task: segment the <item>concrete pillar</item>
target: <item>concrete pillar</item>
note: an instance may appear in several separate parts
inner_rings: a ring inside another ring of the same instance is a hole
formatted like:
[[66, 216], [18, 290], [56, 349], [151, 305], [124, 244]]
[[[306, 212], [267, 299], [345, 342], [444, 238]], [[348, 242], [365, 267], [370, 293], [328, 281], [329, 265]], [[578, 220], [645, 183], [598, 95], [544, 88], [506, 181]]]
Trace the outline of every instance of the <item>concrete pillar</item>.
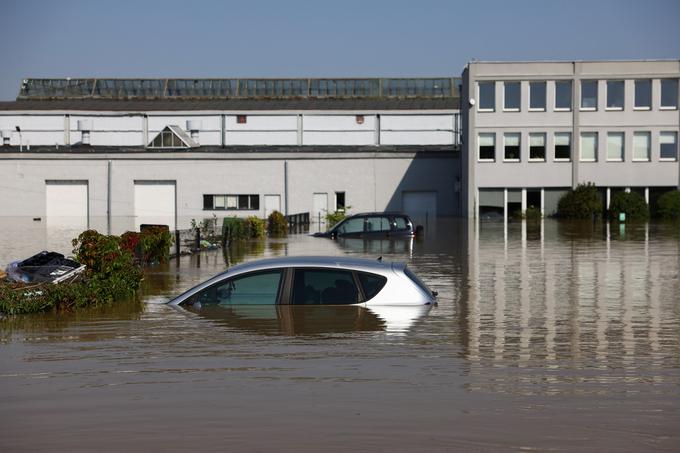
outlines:
[[523, 215], [525, 214], [527, 207], [527, 192], [526, 188], [522, 188], [524, 189], [521, 189], [521, 211]]
[[303, 138], [303, 115], [298, 113], [297, 118], [297, 145], [301, 146], [304, 143]]
[[504, 223], [507, 223], [508, 217], [507, 207], [508, 199], [508, 193], [507, 188], [503, 188], [503, 215]]
[[644, 193], [646, 203], [649, 204], [649, 187], [646, 187]]
[[606, 190], [606, 209], [609, 210], [611, 197], [611, 188], [607, 187]]
[[541, 188], [540, 193], [540, 210], [541, 216], [544, 216], [545, 214], [545, 192], [544, 188]]
[[70, 134], [70, 115], [66, 114], [65, 116], [64, 114], [64, 145], [68, 147], [71, 143]]

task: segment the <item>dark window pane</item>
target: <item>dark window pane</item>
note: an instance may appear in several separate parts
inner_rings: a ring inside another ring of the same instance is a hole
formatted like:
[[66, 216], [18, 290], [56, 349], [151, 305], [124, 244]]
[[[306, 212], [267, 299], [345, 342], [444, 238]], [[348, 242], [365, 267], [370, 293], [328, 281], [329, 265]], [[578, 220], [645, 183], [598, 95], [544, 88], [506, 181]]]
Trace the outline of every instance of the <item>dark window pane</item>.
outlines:
[[635, 108], [651, 108], [651, 80], [635, 80]]
[[677, 132], [662, 132], [660, 135], [660, 159], [677, 159], [678, 148], [677, 137]]
[[661, 82], [661, 107], [665, 107], [678, 108], [678, 79], [662, 79]]
[[294, 277], [293, 288], [292, 303], [297, 305], [320, 304], [336, 305], [341, 304], [353, 304], [359, 302], [358, 293], [351, 271], [319, 269], [296, 269]]
[[250, 209], [253, 210], [259, 210], [259, 195], [250, 195]]
[[405, 217], [395, 217], [395, 224], [396, 230], [406, 230], [408, 229], [408, 225]]
[[505, 134], [504, 139], [504, 159], [509, 160], [520, 160], [520, 134]]
[[365, 296], [365, 300], [367, 301], [373, 298], [383, 288], [387, 281], [386, 277], [379, 275], [371, 274], [361, 272], [363, 273], [357, 273]]
[[212, 210], [213, 208], [213, 195], [203, 195], [203, 209], [206, 210]]
[[597, 85], [597, 81], [581, 81], [581, 108], [590, 109], [597, 109], [597, 98], [598, 92]]
[[479, 134], [479, 160], [495, 160], [495, 134]]
[[504, 87], [504, 109], [520, 109], [521, 97], [521, 87], [520, 82], [505, 82]]
[[344, 210], [346, 205], [345, 204], [345, 192], [336, 192], [336, 210]]
[[554, 137], [555, 145], [555, 159], [571, 159], [571, 134], [567, 133], [556, 133]]
[[372, 217], [367, 217], [365, 224], [365, 232], [386, 232], [390, 231], [390, 226], [389, 221], [387, 217], [379, 216]]
[[607, 108], [623, 109], [624, 105], [624, 81], [607, 81]]
[[479, 82], [479, 109], [488, 110], [495, 110], [495, 82]]
[[571, 81], [558, 81], [555, 84], [556, 90], [555, 109], [571, 109], [572, 87]]
[[196, 303], [205, 304], [240, 305], [267, 305], [276, 303], [281, 278], [282, 270], [255, 273], [235, 278], [214, 285], [200, 292], [191, 298], [188, 304], [192, 305]]
[[238, 198], [238, 209], [242, 210], [246, 210], [249, 209], [249, 196], [247, 195], [239, 195]]
[[546, 82], [530, 82], [530, 109], [538, 109], [545, 110], [546, 106]]

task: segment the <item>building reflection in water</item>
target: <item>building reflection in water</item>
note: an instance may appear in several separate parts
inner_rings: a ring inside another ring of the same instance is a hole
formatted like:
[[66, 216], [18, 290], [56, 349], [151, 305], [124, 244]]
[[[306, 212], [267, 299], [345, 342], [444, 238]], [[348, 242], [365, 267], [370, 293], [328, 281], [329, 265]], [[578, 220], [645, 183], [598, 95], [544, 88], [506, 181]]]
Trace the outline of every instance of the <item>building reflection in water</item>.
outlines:
[[634, 226], [575, 224], [545, 220], [538, 225], [470, 222], [466, 238], [469, 249], [465, 282], [459, 310], [464, 317], [464, 328], [460, 328], [460, 340], [472, 370], [478, 367], [565, 369], [642, 370], [651, 374], [630, 373], [629, 380], [660, 379], [659, 369], [679, 367], [680, 296], [680, 248], [677, 234], [673, 234], [672, 227], [661, 225], [642, 225]]

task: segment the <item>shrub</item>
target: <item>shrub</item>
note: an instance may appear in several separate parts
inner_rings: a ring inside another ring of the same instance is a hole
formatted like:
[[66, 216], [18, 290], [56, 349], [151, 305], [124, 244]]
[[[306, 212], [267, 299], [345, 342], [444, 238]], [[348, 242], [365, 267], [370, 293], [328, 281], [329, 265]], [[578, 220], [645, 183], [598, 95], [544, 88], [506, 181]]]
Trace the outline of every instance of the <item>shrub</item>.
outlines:
[[281, 212], [277, 211], [273, 211], [268, 217], [268, 231], [271, 236], [286, 236], [288, 229], [288, 225], [287, 221], [285, 217]]
[[540, 209], [534, 206], [530, 206], [525, 210], [523, 218], [524, 217], [527, 221], [533, 222], [540, 221], [543, 217], [543, 216]]
[[610, 218], [614, 219], [618, 219], [620, 213], [626, 213], [626, 221], [647, 220], [649, 217], [649, 208], [643, 196], [635, 192], [616, 192], [611, 196], [609, 211]]
[[346, 212], [352, 207], [348, 206], [345, 210], [337, 210], [331, 213], [327, 213], [325, 217], [327, 222], [327, 228], [329, 229], [331, 228], [341, 221], [347, 216]]
[[26, 313], [50, 310], [65, 311], [90, 306], [107, 305], [118, 299], [130, 296], [138, 289], [142, 278], [141, 270], [134, 265], [132, 253], [121, 246], [121, 237], [103, 235], [93, 230], [87, 230], [72, 241], [76, 260], [87, 266], [83, 280], [71, 283], [51, 284], [23, 284], [0, 282], [0, 312], [8, 314]]
[[120, 244], [123, 249], [131, 252], [136, 259], [143, 263], [166, 262], [169, 260], [170, 248], [173, 242], [172, 236], [168, 229], [161, 227], [147, 227], [140, 233], [128, 231], [123, 234], [120, 239]]
[[680, 190], [675, 190], [666, 193], [659, 197], [657, 201], [658, 209], [658, 213], [660, 217], [666, 220], [680, 220]]
[[557, 216], [570, 219], [586, 219], [590, 218], [594, 215], [600, 215], [602, 208], [602, 204], [598, 195], [595, 185], [590, 182], [585, 184], [579, 184], [576, 189], [569, 192], [561, 197], [558, 203]]
[[266, 221], [255, 216], [250, 216], [245, 219], [245, 226], [246, 234], [247, 238], [261, 238], [265, 236], [266, 232]]

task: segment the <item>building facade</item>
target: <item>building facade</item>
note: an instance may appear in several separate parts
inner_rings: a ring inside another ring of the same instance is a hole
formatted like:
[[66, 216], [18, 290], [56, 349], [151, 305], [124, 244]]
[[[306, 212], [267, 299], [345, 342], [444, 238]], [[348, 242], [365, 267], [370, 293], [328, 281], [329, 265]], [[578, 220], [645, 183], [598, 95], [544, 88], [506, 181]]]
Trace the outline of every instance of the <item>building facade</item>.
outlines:
[[288, 214], [310, 212], [316, 222], [333, 210], [351, 208], [351, 212], [391, 210], [403, 210], [415, 216], [460, 216], [461, 201], [458, 110], [459, 78], [428, 79], [225, 79], [203, 80], [171, 79], [24, 79], [17, 101], [0, 103], [0, 129], [4, 141], [0, 152], [1, 204], [0, 217], [32, 218], [50, 225], [70, 225], [73, 230], [85, 227], [117, 233], [148, 223], [162, 223], [174, 228], [188, 228], [192, 220], [235, 215], [264, 217], [275, 209]]
[[678, 86], [680, 75], [680, 60], [669, 61], [513, 62], [470, 62], [463, 72], [461, 93], [463, 184], [463, 214], [470, 217], [492, 210], [508, 213], [534, 206], [547, 215], [555, 213], [560, 196], [581, 183], [595, 183], [607, 208], [612, 192], [618, 190], [637, 190], [650, 201], [665, 191], [680, 188], [680, 164], [678, 160], [678, 139], [680, 120]]

